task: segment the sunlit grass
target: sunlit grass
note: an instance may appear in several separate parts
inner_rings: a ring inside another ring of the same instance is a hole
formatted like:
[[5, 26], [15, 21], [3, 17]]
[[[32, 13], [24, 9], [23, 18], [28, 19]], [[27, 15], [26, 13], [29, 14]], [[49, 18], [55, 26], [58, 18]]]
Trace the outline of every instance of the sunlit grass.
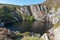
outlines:
[[44, 39], [34, 36], [36, 37], [32, 36], [32, 37], [29, 36], [27, 37], [22, 38], [22, 40], [42, 40]]
[[54, 29], [60, 26], [60, 20], [58, 23], [54, 24]]

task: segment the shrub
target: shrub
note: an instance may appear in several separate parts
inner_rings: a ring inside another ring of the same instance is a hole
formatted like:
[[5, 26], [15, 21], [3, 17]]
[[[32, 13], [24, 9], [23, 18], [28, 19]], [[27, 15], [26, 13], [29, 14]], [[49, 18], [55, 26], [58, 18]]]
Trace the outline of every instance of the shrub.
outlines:
[[34, 21], [34, 17], [32, 16], [30, 16], [29, 21], [32, 22]]
[[30, 36], [22, 38], [22, 40], [44, 40], [40, 38], [35, 36], [36, 37], [32, 36], [33, 37]]
[[30, 32], [26, 32], [22, 34], [24, 35], [22, 36], [29, 36]]
[[18, 32], [17, 31], [16, 36], [20, 36], [21, 34], [22, 33]]

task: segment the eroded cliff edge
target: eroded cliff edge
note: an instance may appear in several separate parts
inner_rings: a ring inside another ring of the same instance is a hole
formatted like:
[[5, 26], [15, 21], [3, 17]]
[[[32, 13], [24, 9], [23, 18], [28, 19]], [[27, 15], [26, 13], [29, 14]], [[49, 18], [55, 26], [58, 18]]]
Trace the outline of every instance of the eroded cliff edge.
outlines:
[[[60, 7], [58, 3], [60, 3], [60, 1], [59, 0], [46, 0], [44, 3], [41, 4], [34, 4], [34, 5], [24, 5], [24, 6], [17, 6], [17, 5], [7, 5], [7, 4], [0, 4], [0, 10], [1, 12], [0, 13], [1, 14], [1, 18], [3, 21], [22, 21], [22, 20], [31, 20], [32, 21], [33, 20], [41, 21], [42, 20], [44, 21], [44, 20], [47, 20], [48, 21], [48, 20], [54, 20], [52, 19], [53, 16], [51, 16], [51, 18], [50, 18], [50, 15], [55, 15], [56, 16], [56, 15], [60, 15], [59, 13], [60, 13], [59, 10], [60, 10]], [[57, 17], [60, 18], [60, 16]], [[47, 18], [49, 19], [47, 20]], [[7, 20], [7, 19], [9, 19]], [[3, 18], [2, 17], [3, 17]], [[48, 17], [49, 17], [49, 18]], [[4, 18], [4, 19], [3, 19]], [[5, 20], [4, 19], [5, 19]]]

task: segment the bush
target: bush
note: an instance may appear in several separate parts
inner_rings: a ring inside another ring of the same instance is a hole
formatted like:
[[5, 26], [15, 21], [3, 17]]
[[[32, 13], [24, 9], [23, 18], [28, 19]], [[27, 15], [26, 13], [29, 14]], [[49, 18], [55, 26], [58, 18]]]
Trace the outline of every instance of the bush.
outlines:
[[[23, 36], [22, 38], [19, 37], [15, 40], [42, 40], [44, 39], [40, 38], [36, 33], [34, 37], [34, 35], [30, 36], [30, 34], [29, 36], [30, 32], [26, 32], [22, 34], [19, 32], [17, 32], [16, 36], [24, 35]], [[37, 36], [36, 37], [36, 35], [37, 35]]]
[[30, 32], [26, 32], [22, 34], [24, 35], [22, 36], [29, 36]]
[[30, 16], [29, 21], [32, 22], [34, 21], [34, 17], [32, 16]]
[[30, 36], [22, 38], [22, 40], [44, 40], [40, 38], [35, 36], [36, 37], [32, 36], [33, 37]]
[[20, 36], [21, 34], [22, 33], [18, 32], [17, 31], [16, 36]]

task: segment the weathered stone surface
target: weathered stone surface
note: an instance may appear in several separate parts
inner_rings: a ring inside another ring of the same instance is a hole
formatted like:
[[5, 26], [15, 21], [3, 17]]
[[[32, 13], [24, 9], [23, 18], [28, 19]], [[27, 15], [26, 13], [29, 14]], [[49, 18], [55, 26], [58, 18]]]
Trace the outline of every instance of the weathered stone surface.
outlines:
[[9, 29], [4, 28], [0, 28], [0, 40], [15, 40], [13, 39], [15, 35], [14, 35], [13, 31], [12, 33]]
[[41, 37], [41, 39], [46, 40], [54, 40], [54, 28], [49, 29], [46, 33], [44, 33]]
[[[48, 9], [45, 6], [43, 7], [43, 6], [39, 6], [39, 5], [32, 5], [30, 7], [32, 14], [34, 16], [35, 19], [39, 21], [41, 20], [41, 18], [45, 15], [47, 10], [46, 9]], [[45, 10], [46, 10], [46, 11]], [[45, 12], [44, 12], [45, 11]]]
[[55, 34], [54, 40], [60, 40], [60, 26], [54, 30], [54, 36]]

